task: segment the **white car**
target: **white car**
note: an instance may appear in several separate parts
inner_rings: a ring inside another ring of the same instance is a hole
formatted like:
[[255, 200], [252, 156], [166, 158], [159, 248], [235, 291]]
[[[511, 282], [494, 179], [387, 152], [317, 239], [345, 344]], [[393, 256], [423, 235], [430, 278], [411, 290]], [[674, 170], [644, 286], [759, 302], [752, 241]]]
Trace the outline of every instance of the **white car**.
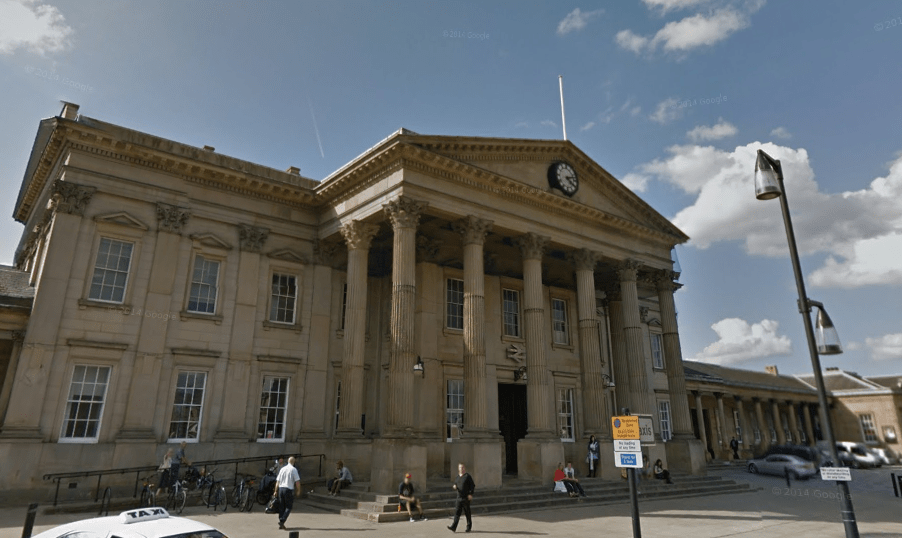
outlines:
[[228, 538], [223, 533], [208, 525], [187, 518], [170, 516], [165, 509], [158, 507], [151, 507], [125, 511], [116, 516], [102, 517], [83, 520], [63, 525], [36, 535], [32, 538]]
[[875, 455], [871, 453], [865, 445], [861, 443], [849, 442], [837, 442], [836, 447], [841, 459], [848, 459], [848, 465], [854, 468], [873, 468], [878, 467], [882, 464]]
[[783, 476], [787, 473], [793, 480], [806, 479], [815, 475], [817, 470], [814, 464], [797, 456], [784, 454], [773, 454], [760, 459], [754, 459], [749, 461], [747, 467], [748, 472], [755, 474], [759, 473]]

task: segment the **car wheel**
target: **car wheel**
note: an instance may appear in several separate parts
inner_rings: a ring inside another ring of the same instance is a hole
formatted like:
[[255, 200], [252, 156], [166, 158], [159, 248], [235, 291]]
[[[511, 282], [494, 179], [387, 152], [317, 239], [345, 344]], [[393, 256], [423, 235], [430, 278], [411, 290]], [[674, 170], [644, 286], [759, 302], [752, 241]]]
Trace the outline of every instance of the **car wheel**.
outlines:
[[749, 464], [748, 468], [748, 472], [753, 473], [751, 474], [756, 474], [758, 473], [758, 469], [756, 465], [754, 464]]

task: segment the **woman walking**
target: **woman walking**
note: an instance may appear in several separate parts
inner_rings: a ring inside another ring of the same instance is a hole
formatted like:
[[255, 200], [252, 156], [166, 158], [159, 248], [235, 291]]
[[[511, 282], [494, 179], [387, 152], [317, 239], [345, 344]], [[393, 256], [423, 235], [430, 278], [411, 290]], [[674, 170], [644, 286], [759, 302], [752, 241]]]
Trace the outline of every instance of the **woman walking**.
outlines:
[[595, 435], [591, 435], [588, 445], [588, 452], [586, 460], [589, 465], [589, 477], [597, 477], [597, 467], [600, 454], [600, 447]]

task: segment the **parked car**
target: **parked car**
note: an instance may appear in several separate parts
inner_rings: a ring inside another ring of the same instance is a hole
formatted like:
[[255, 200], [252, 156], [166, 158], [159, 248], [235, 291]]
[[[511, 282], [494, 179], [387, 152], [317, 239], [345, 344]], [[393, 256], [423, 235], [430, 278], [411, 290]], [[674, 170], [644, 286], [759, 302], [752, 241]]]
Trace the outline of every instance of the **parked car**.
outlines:
[[851, 442], [836, 442], [837, 451], [840, 456], [841, 461], [853, 468], [875, 468], [881, 465], [876, 456], [870, 452], [864, 444]]
[[875, 448], [870, 448], [871, 452], [875, 455], [882, 464], [889, 465], [894, 465], [898, 460], [892, 450], [878, 447], [873, 447]]
[[784, 476], [787, 472], [791, 478], [796, 480], [809, 478], [815, 475], [817, 471], [814, 463], [794, 455], [784, 454], [772, 454], [763, 458], [750, 460], [747, 465], [748, 472], [755, 474], [760, 473], [780, 476]]
[[121, 538], [228, 538], [222, 533], [208, 525], [187, 518], [170, 516], [164, 508], [152, 507], [125, 511], [116, 516], [101, 517], [82, 520], [66, 524], [38, 534], [34, 538], [92, 537], [104, 538], [110, 536]]
[[833, 466], [832, 458], [829, 452], [820, 448], [798, 445], [776, 445], [768, 448], [758, 459], [763, 459], [768, 456], [776, 454], [792, 455], [807, 461], [814, 463], [816, 470], [820, 467], [829, 467]]

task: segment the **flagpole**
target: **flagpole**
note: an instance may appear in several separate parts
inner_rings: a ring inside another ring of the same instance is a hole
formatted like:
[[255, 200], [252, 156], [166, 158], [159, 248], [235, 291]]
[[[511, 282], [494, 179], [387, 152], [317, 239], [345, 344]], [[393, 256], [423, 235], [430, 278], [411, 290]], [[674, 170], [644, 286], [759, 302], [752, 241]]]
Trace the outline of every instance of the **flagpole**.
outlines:
[[559, 83], [561, 104], [562, 120], [563, 134], [563, 138], [566, 142], [567, 139], [566, 130], [566, 123], [564, 109], [564, 103], [563, 88], [562, 75], [559, 75]]

